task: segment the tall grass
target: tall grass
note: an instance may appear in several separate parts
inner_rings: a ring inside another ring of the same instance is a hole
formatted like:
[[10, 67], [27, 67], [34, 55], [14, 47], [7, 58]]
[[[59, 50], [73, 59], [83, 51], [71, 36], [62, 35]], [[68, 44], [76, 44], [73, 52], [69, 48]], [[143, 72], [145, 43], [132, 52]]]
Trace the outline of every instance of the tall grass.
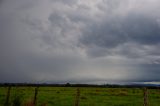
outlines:
[[13, 98], [12, 102], [12, 106], [21, 106], [22, 104], [22, 95], [16, 94]]

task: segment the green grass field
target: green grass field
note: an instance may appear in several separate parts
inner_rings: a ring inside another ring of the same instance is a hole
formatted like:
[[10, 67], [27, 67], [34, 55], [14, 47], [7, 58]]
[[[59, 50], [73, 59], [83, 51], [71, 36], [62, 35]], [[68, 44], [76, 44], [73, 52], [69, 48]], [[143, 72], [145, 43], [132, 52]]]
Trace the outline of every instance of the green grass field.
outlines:
[[[79, 88], [80, 90], [79, 102], [79, 106], [143, 106], [143, 89], [139, 88], [92, 88], [86, 87], [88, 88]], [[41, 104], [47, 104], [47, 106], [74, 106], [77, 93], [77, 88], [75, 87], [39, 87], [37, 98], [37, 106], [41, 106]], [[13, 103], [17, 97], [22, 104], [22, 106], [27, 102], [32, 101], [34, 97], [35, 89], [35, 87], [13, 87], [11, 88], [10, 99], [10, 105], [12, 106]], [[148, 89], [148, 100], [149, 106], [160, 106], [160, 90], [156, 89]], [[6, 102], [7, 87], [0, 87], [0, 106], [4, 106], [5, 100]]]

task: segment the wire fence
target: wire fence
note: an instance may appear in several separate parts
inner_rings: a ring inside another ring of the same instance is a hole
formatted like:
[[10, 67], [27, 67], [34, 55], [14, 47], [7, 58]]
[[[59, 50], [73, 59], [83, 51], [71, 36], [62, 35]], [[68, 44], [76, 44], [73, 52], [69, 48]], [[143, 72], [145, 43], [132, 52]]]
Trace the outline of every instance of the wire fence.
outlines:
[[160, 91], [159, 89], [135, 88], [87, 88], [65, 87], [13, 87], [9, 86], [11, 87], [0, 87], [0, 106], [159, 106], [160, 102]]

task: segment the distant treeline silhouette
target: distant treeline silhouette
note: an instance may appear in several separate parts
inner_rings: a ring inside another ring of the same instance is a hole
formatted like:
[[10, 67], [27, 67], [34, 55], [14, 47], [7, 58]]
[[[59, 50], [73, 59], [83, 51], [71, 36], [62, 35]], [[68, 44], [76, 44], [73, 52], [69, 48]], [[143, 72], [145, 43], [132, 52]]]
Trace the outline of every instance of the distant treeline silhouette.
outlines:
[[45, 87], [102, 87], [107, 88], [105, 87], [110, 88], [145, 88], [143, 87], [151, 88], [155, 88], [153, 89], [157, 88], [160, 88], [160, 85], [146, 84], [137, 84], [125, 85], [111, 84], [105, 84], [101, 85], [95, 84], [72, 84], [68, 83], [64, 84], [55, 84], [41, 83], [0, 83], [1, 88], [2, 87], [9, 86], [25, 86], [42, 87], [42, 86]]

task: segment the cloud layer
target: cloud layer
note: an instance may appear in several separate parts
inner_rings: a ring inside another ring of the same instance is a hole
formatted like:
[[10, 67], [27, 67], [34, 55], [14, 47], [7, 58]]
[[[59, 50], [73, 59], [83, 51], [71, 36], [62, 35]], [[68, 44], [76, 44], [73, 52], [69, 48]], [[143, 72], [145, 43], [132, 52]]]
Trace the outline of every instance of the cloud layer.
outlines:
[[63, 83], [67, 82], [78, 83], [92, 83], [123, 82], [139, 82], [159, 81], [160, 70], [160, 15], [158, 10], [160, 9], [160, 0], [102, 0], [46, 0], [12, 0], [14, 1], [6, 0], [2, 0], [0, 3], [0, 51], [1, 49], [0, 58], [0, 82], [46, 82]]

